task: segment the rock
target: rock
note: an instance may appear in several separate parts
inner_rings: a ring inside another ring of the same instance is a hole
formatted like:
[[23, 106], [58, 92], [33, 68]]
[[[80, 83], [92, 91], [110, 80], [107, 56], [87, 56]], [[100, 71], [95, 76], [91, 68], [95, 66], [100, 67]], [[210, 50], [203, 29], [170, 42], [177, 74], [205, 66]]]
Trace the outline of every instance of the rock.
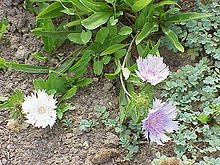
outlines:
[[26, 59], [28, 56], [28, 51], [25, 47], [21, 46], [20, 46], [17, 51], [16, 50], [15, 57], [18, 59]]
[[7, 163], [7, 161], [4, 157], [1, 162], [2, 162], [3, 165], [6, 165]]
[[107, 91], [109, 91], [112, 87], [113, 89], [113, 84], [110, 82], [106, 82], [104, 85], [104, 90]]
[[8, 129], [12, 130], [13, 131], [19, 131], [21, 129], [21, 125], [18, 120], [14, 120], [12, 119], [8, 121], [7, 125]]
[[83, 143], [83, 147], [86, 149], [90, 148], [89, 147], [89, 145], [88, 141], [86, 141]]
[[4, 117], [2, 116], [0, 116], [0, 124], [4, 121]]
[[164, 160], [159, 164], [162, 165], [184, 165], [180, 162], [182, 161], [178, 158], [170, 158], [166, 160]]
[[107, 132], [106, 135], [106, 140], [104, 140], [104, 144], [109, 147], [112, 146], [118, 146], [119, 142], [119, 140], [118, 136], [114, 134], [111, 132]]
[[102, 164], [108, 162], [113, 158], [119, 156], [120, 152], [116, 149], [100, 149], [94, 156], [92, 160], [92, 162], [98, 164]]

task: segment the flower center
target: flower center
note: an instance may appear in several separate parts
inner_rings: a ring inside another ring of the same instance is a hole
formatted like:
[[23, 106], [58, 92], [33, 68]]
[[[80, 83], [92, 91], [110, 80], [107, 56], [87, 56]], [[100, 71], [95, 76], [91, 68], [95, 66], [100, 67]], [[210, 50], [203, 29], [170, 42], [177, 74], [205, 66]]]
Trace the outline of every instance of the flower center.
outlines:
[[40, 114], [42, 114], [46, 112], [46, 109], [42, 106], [38, 108], [39, 115]]

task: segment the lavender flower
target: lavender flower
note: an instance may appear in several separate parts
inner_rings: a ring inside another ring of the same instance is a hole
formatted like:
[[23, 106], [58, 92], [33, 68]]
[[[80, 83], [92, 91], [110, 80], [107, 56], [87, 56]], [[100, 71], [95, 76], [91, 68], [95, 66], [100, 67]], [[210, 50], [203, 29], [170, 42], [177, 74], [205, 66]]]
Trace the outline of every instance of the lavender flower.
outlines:
[[167, 67], [165, 63], [163, 63], [163, 58], [159, 56], [149, 55], [144, 59], [140, 57], [137, 60], [137, 66], [139, 71], [135, 70], [135, 71], [140, 78], [144, 81], [146, 81], [150, 83], [151, 85], [155, 85], [159, 83], [165, 79], [166, 79], [169, 74], [169, 70], [168, 65]]
[[149, 110], [149, 113], [147, 118], [142, 121], [143, 123], [143, 128], [145, 137], [151, 142], [155, 142], [159, 144], [162, 144], [170, 139], [169, 137], [164, 134], [167, 132], [172, 132], [172, 131], [177, 129], [178, 127], [178, 122], [176, 121], [172, 121], [172, 120], [176, 115], [176, 108], [174, 105], [163, 102], [161, 100], [157, 99], [153, 102], [153, 108]]

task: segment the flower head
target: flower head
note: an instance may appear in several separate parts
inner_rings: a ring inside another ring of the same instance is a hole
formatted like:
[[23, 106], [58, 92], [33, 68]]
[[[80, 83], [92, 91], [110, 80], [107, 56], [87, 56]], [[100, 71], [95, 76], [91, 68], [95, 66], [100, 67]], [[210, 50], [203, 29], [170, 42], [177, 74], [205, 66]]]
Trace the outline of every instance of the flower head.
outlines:
[[161, 100], [157, 99], [156, 99], [153, 104], [153, 108], [149, 110], [149, 113], [147, 118], [142, 121], [143, 123], [143, 128], [145, 137], [148, 138], [149, 141], [159, 143], [157, 144], [162, 144], [170, 139], [169, 137], [164, 134], [167, 132], [172, 132], [172, 131], [177, 129], [178, 127], [178, 123], [179, 122], [171, 120], [176, 116], [176, 109], [174, 105], [163, 102]]
[[37, 127], [41, 127], [44, 128], [49, 125], [50, 127], [51, 128], [54, 124], [56, 120], [56, 111], [55, 109], [57, 108], [56, 103], [57, 101], [53, 97], [48, 95], [44, 90], [39, 90], [31, 94], [31, 96], [26, 97], [24, 102], [22, 104], [22, 109], [23, 111], [26, 115], [27, 120], [26, 122], [31, 124]]
[[159, 56], [149, 55], [144, 59], [140, 57], [137, 59], [137, 63], [138, 71], [136, 69], [135, 71], [140, 78], [144, 81], [146, 81], [150, 83], [151, 85], [155, 85], [159, 83], [165, 79], [166, 79], [169, 74], [169, 70], [168, 65], [167, 67], [165, 63], [163, 63], [163, 58]]

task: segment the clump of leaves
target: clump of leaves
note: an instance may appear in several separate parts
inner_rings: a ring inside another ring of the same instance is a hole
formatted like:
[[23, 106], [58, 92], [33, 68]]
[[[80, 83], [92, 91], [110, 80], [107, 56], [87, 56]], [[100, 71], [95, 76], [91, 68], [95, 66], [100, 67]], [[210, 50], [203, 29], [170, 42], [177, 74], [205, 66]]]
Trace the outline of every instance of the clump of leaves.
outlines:
[[[204, 50], [206, 54], [207, 54], [216, 59], [216, 60], [220, 60], [220, 44], [219, 46], [220, 38], [220, 7], [219, 3], [216, 1], [214, 1], [208, 4], [204, 4], [200, 2], [202, 1], [197, 0], [193, 9], [196, 12], [209, 13], [213, 15], [210, 17], [180, 23], [181, 26], [172, 26], [170, 27], [178, 36], [182, 41], [184, 45], [184, 46], [189, 47], [188, 53], [193, 56], [198, 55], [198, 51], [201, 52]], [[169, 47], [170, 49], [175, 50], [177, 50], [165, 40], [164, 38], [165, 45]]]
[[179, 110], [178, 115], [178, 119], [181, 123], [179, 127], [178, 133], [173, 135], [174, 140], [177, 145], [175, 151], [178, 157], [182, 157], [182, 155], [188, 153], [193, 158], [197, 158], [198, 154], [204, 153], [209, 154], [213, 152], [218, 151], [220, 147], [219, 133], [220, 129], [220, 125], [216, 121], [216, 113], [219, 114], [218, 109], [220, 102], [219, 92], [220, 84], [220, 71], [217, 67], [211, 68], [208, 65], [210, 60], [203, 58], [199, 63], [194, 66], [187, 65], [183, 67], [175, 73], [171, 73], [169, 82], [168, 80], [161, 95], [167, 98], [176, 104]]
[[200, 161], [199, 163], [195, 163], [194, 165], [216, 165], [220, 164], [220, 158], [205, 157], [204, 157], [204, 161]]
[[2, 38], [3, 34], [7, 28], [8, 27], [8, 23], [7, 20], [0, 20], [0, 40]]
[[0, 110], [9, 110], [10, 114], [10, 118], [15, 119], [13, 120], [18, 119], [22, 119], [24, 118], [24, 114], [22, 112], [22, 106], [21, 104], [24, 100], [22, 93], [20, 90], [17, 90], [14, 95], [12, 95], [7, 98], [5, 98], [1, 97], [0, 100]]

